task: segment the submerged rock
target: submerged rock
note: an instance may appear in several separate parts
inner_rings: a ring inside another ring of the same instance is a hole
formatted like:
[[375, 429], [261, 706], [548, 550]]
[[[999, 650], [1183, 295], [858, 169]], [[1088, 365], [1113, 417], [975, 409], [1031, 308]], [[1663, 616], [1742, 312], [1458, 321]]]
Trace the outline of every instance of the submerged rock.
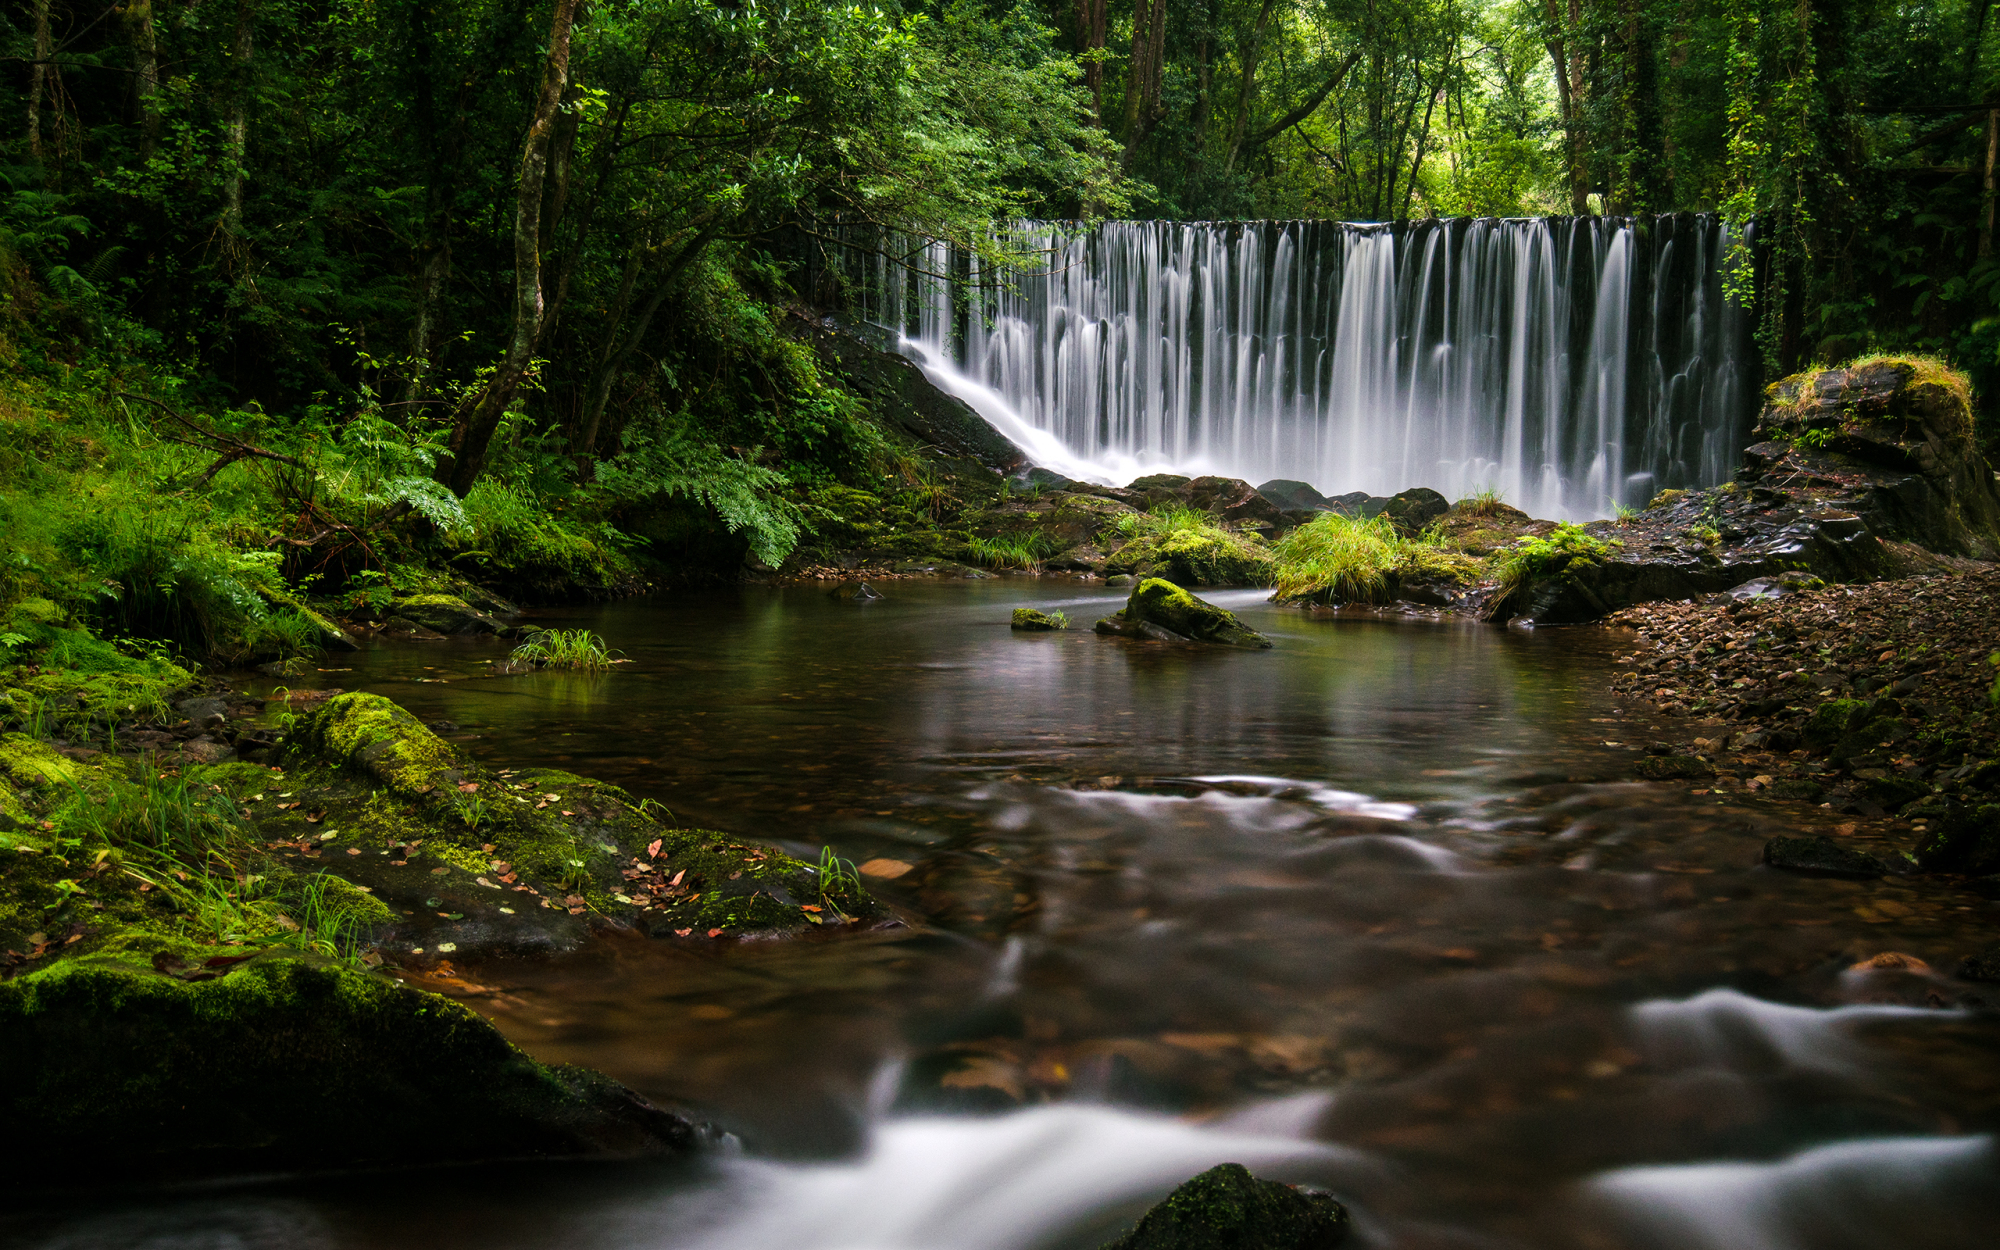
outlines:
[[1763, 850], [1763, 861], [1771, 866], [1805, 874], [1862, 878], [1879, 877], [1886, 873], [1886, 867], [1875, 857], [1844, 847], [1825, 835], [1783, 836], [1768, 840]]
[[1715, 769], [1710, 763], [1696, 756], [1681, 754], [1649, 755], [1634, 767], [1639, 776], [1651, 780], [1674, 780], [1706, 778], [1714, 775]]
[[1031, 631], [1053, 631], [1065, 628], [1067, 621], [1031, 608], [1016, 608], [1012, 614], [1011, 627], [1016, 630]]
[[1330, 1250], [1344, 1243], [1352, 1223], [1345, 1207], [1329, 1195], [1256, 1178], [1240, 1164], [1225, 1163], [1189, 1180], [1144, 1215], [1134, 1229], [1103, 1250]]
[[1978, 953], [1965, 956], [1960, 963], [1958, 974], [1963, 979], [1986, 982], [2000, 982], [2000, 945], [1993, 945]]
[[1135, 586], [1124, 610], [1097, 623], [1095, 632], [1165, 641], [1195, 641], [1258, 649], [1270, 649], [1270, 641], [1241, 623], [1233, 614], [1200, 599], [1173, 583], [1160, 578], [1147, 578]]
[[593, 1071], [540, 1065], [509, 1044], [487, 1020], [458, 1004], [346, 966], [293, 957], [258, 956], [248, 961], [218, 958], [174, 976], [171, 959], [155, 958], [160, 971], [108, 958], [73, 960], [0, 984], [0, 1117], [8, 1125], [0, 1149], [9, 1177], [76, 1181], [87, 1175], [115, 1175], [125, 1183], [249, 1172], [310, 1171], [536, 1157], [631, 1156], [685, 1151], [702, 1139], [696, 1126]]

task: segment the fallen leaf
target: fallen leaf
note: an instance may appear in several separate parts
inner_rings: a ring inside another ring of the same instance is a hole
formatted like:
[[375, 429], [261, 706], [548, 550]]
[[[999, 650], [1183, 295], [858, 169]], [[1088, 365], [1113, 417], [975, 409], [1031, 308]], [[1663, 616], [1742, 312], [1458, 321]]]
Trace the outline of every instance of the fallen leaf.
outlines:
[[707, 937], [714, 938], [720, 936], [724, 931], [720, 928], [712, 928], [707, 933]]
[[561, 810], [560, 814], [566, 817], [570, 817], [575, 814], [569, 810]]
[[326, 812], [323, 810], [306, 814], [305, 819], [307, 823], [312, 824], [318, 823], [325, 818]]
[[675, 876], [668, 882], [669, 886], [679, 886], [686, 874], [687, 869], [683, 868], [675, 874]]
[[469, 793], [476, 792], [479, 787], [478, 783], [463, 782], [458, 784], [458, 790], [465, 793]]
[[657, 858], [658, 855], [663, 845], [663, 839], [656, 839], [647, 846], [646, 851], [649, 858]]
[[449, 871], [448, 866], [441, 866], [430, 870], [432, 875], [446, 875]]
[[686, 937], [690, 936], [692, 932], [692, 928], [674, 929], [675, 936]]
[[896, 879], [912, 871], [914, 865], [903, 861], [885, 858], [875, 858], [860, 864], [858, 870], [861, 874], [882, 879]]
[[809, 904], [803, 904], [799, 906], [803, 912], [816, 913], [823, 911], [822, 906]]

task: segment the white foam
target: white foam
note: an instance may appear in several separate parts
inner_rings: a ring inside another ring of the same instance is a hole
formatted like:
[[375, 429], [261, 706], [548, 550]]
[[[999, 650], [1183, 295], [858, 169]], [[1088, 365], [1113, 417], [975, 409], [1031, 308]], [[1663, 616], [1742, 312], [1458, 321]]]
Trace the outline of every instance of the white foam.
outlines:
[[1731, 1068], [1766, 1066], [1774, 1059], [1795, 1070], [1843, 1074], [1859, 1070], [1866, 1053], [1851, 1035], [1856, 1025], [1879, 1020], [1951, 1017], [1960, 1013], [1897, 1006], [1875, 1005], [1817, 1009], [1768, 1002], [1728, 989], [1713, 989], [1686, 1000], [1642, 1002], [1631, 1009], [1632, 1020], [1651, 1065], [1663, 1069], [1708, 1066]]
[[1953, 1225], [1978, 1223], [1964, 1218], [1966, 1196], [1991, 1188], [1991, 1138], [1977, 1137], [1865, 1139], [1821, 1147], [1772, 1163], [1735, 1162], [1629, 1168], [1604, 1174], [1587, 1184], [1588, 1193], [1610, 1206], [1643, 1242], [1684, 1250], [1833, 1250], [1837, 1247], [1897, 1247], [1993, 1244], [1983, 1234], [1966, 1229], [1981, 1240], [1963, 1241]]

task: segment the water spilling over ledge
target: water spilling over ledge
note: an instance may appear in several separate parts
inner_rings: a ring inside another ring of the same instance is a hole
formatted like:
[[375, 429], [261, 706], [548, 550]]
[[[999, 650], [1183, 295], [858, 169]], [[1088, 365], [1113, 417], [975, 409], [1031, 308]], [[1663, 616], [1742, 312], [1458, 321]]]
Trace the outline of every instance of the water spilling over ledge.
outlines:
[[1489, 487], [1535, 515], [1580, 519], [1643, 504], [1660, 488], [1717, 484], [1732, 470], [1757, 392], [1748, 316], [1722, 290], [1729, 230], [1711, 214], [1648, 218], [1463, 219], [1383, 225], [1307, 221], [1218, 223], [1110, 222], [1090, 230], [1054, 223], [1020, 223], [1019, 240], [1046, 253], [1047, 265], [1028, 273], [995, 273], [947, 245], [858, 230], [834, 260], [861, 315], [904, 336], [906, 350], [1051, 468], [1108, 481], [1159, 470], [1308, 480], [1327, 494], [1429, 486], [1455, 498]]

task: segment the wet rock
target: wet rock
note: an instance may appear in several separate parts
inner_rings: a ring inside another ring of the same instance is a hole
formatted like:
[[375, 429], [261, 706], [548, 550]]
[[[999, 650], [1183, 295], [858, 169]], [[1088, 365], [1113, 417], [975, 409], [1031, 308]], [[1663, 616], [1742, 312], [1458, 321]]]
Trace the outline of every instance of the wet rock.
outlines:
[[2000, 805], [1951, 802], [1944, 805], [1944, 810], [1931, 818], [1933, 822], [1918, 840], [1911, 853], [1920, 868], [1933, 872], [1962, 872], [1976, 876], [2000, 871]]
[[1147, 578], [1134, 588], [1123, 611], [1096, 624], [1097, 633], [1145, 637], [1161, 640], [1195, 641], [1265, 650], [1272, 646], [1268, 639], [1243, 625], [1233, 614], [1200, 599], [1165, 579]]
[[869, 324], [834, 318], [810, 319], [794, 315], [785, 319], [785, 333], [808, 344], [849, 387], [869, 401], [870, 412], [922, 443], [968, 464], [970, 471], [992, 474], [1010, 474], [1027, 463], [1026, 453], [1003, 435], [966, 402], [938, 388], [918, 364], [897, 351], [893, 336]]
[[1023, 492], [1047, 492], [1068, 491], [1080, 485], [1077, 481], [1053, 470], [1037, 466], [1019, 470], [1006, 479], [1011, 490]]
[[1387, 516], [1398, 531], [1407, 537], [1413, 537], [1420, 533], [1432, 522], [1442, 517], [1451, 510], [1451, 503], [1440, 492], [1427, 488], [1413, 488], [1390, 497], [1381, 505], [1380, 514]]
[[386, 627], [395, 627], [400, 620], [439, 635], [478, 634], [496, 634], [505, 631], [506, 626], [490, 615], [476, 609], [459, 597], [450, 595], [418, 595], [395, 600], [391, 606], [392, 615], [386, 623]]
[[1308, 483], [1284, 479], [1274, 479], [1256, 487], [1256, 492], [1286, 512], [1326, 510], [1329, 500]]
[[2000, 498], [1989, 466], [1975, 443], [1970, 392], [1963, 380], [1921, 361], [1879, 360], [1843, 369], [1828, 369], [1788, 377], [1767, 388], [1765, 404], [1752, 436], [1759, 440], [1739, 477], [1745, 481], [1816, 475], [1841, 481], [1857, 516], [1879, 536], [1917, 543], [1933, 552], [1990, 559], [2000, 555]]
[[1016, 630], [1029, 631], [1050, 631], [1059, 630], [1065, 627], [1065, 622], [1036, 609], [1028, 608], [1016, 608], [1012, 614], [1011, 627]]
[[1283, 510], [1243, 480], [1205, 475], [1188, 483], [1188, 499], [1190, 506], [1220, 515], [1225, 521], [1250, 522], [1273, 526], [1284, 524]]
[[134, 1182], [252, 1171], [317, 1171], [532, 1157], [629, 1156], [687, 1151], [701, 1140], [701, 1130], [606, 1078], [579, 1068], [541, 1066], [513, 1047], [484, 1018], [456, 1003], [350, 968], [304, 959], [262, 956], [194, 982], [108, 959], [71, 960], [0, 985], [0, 1065], [8, 1074], [0, 1104], [9, 1131], [0, 1141], [0, 1159], [13, 1179], [107, 1171]]
[[1858, 800], [1886, 811], [1893, 811], [1931, 795], [1931, 787], [1923, 782], [1905, 776], [1886, 775], [1879, 777], [1862, 779], [1854, 791]]
[[187, 699], [175, 704], [175, 710], [198, 730], [218, 729], [226, 722], [227, 706], [225, 699], [215, 697]]
[[1886, 867], [1874, 857], [1845, 847], [1824, 835], [1782, 836], [1768, 840], [1763, 850], [1763, 861], [1770, 866], [1804, 874], [1861, 878], [1878, 877], [1885, 874]]
[[181, 744], [182, 755], [188, 760], [195, 763], [208, 764], [220, 763], [235, 758], [236, 752], [232, 747], [204, 735]]
[[1146, 1213], [1132, 1231], [1106, 1246], [1104, 1250], [1330, 1250], [1344, 1243], [1352, 1223], [1345, 1207], [1329, 1195], [1254, 1177], [1241, 1165], [1228, 1162], [1187, 1181]]
[[1135, 579], [1134, 575], [1123, 573], [1109, 575], [1105, 580], [1106, 587], [1120, 588], [1134, 584]]
[[1826, 586], [1824, 580], [1811, 574], [1792, 571], [1772, 576], [1755, 578], [1721, 592], [1721, 598], [1734, 602], [1752, 602], [1774, 600], [1802, 590], [1816, 590]]
[[1993, 945], [1978, 953], [1965, 956], [1959, 965], [1958, 974], [1962, 979], [1986, 982], [2000, 982], [2000, 945]]
[[1127, 489], [1143, 495], [1155, 491], [1168, 491], [1179, 492], [1190, 486], [1192, 479], [1184, 476], [1169, 474], [1153, 474], [1138, 478], [1127, 484]]
[[882, 595], [866, 582], [844, 583], [829, 591], [829, 596], [836, 599], [855, 602], [865, 602], [882, 599]]
[[1715, 769], [1710, 763], [1696, 756], [1681, 754], [1648, 755], [1637, 763], [1635, 770], [1639, 776], [1651, 780], [1673, 780], [1706, 778], [1714, 775]]

